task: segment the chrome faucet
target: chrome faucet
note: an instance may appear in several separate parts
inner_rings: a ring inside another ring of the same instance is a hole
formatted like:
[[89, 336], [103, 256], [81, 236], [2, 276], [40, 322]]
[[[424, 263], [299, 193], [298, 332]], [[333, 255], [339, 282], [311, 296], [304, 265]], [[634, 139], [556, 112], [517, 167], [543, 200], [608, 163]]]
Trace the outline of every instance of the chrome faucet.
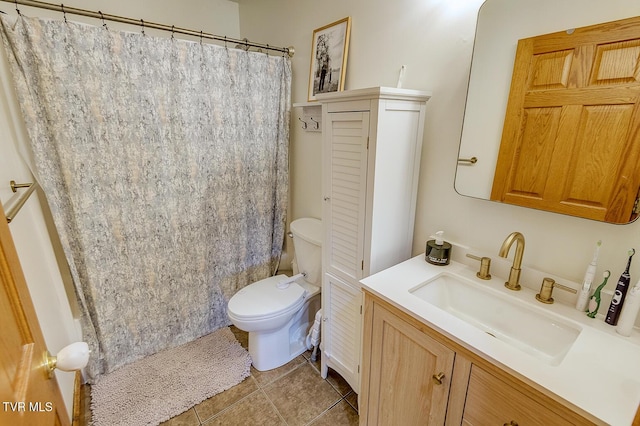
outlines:
[[525, 246], [525, 240], [523, 235], [519, 232], [512, 232], [504, 241], [499, 251], [499, 256], [505, 258], [506, 258], [511, 247], [515, 240], [516, 244], [516, 247], [513, 264], [511, 268], [508, 281], [505, 283], [505, 287], [511, 290], [520, 290], [521, 288], [519, 281], [520, 276], [522, 259]]

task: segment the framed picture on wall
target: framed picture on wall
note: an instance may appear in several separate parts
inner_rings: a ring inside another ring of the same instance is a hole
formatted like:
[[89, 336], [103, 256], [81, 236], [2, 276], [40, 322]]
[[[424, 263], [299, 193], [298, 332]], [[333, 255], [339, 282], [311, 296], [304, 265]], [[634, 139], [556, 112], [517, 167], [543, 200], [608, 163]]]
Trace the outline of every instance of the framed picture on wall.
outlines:
[[308, 96], [308, 101], [315, 101], [317, 93], [322, 93], [342, 91], [344, 87], [351, 21], [351, 17], [347, 17], [317, 29], [313, 33], [312, 42]]

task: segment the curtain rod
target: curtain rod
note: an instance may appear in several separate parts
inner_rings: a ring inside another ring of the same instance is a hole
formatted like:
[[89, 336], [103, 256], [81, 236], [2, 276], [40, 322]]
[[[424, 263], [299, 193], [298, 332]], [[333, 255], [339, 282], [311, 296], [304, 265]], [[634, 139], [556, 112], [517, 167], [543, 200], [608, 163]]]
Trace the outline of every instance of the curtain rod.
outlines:
[[246, 39], [236, 39], [212, 34], [194, 30], [145, 21], [141, 19], [136, 19], [103, 13], [100, 11], [96, 12], [88, 10], [71, 7], [67, 7], [62, 4], [55, 4], [32, 0], [0, 0], [9, 3], [14, 3], [18, 12], [18, 5], [21, 5], [56, 11], [66, 14], [67, 13], [99, 19], [139, 26], [143, 28], [151, 28], [179, 34], [188, 35], [225, 42], [235, 43], [247, 47], [245, 48], [253, 47], [285, 53], [290, 57], [293, 57], [295, 50], [293, 46], [283, 47], [269, 46], [271, 45], [252, 42]]

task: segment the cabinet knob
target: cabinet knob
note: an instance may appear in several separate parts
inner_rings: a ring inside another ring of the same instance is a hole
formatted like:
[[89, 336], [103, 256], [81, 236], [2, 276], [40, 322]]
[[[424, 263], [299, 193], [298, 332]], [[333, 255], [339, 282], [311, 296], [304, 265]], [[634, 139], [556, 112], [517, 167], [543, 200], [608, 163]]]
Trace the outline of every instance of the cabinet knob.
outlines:
[[444, 377], [445, 379], [445, 374], [442, 372], [433, 375], [432, 378], [435, 384], [438, 385], [442, 385], [443, 381]]
[[330, 197], [326, 197], [325, 195], [324, 200], [325, 201], [329, 201], [330, 199]]
[[504, 426], [518, 426], [518, 423], [515, 421], [513, 420], [508, 423], [504, 423]]

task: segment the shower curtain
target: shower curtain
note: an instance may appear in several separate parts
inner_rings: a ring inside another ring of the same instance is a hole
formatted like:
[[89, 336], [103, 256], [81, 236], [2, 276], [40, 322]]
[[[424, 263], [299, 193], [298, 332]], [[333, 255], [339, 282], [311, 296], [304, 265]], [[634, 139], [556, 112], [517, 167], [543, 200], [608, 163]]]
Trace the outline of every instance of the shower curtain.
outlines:
[[246, 284], [270, 275], [278, 263], [283, 243], [288, 187], [288, 150], [291, 74], [290, 59], [195, 42], [118, 31], [69, 22], [1, 16], [1, 32], [28, 132], [36, 176], [46, 195], [70, 267], [82, 313], [83, 333], [93, 352], [87, 370], [90, 381], [136, 359], [191, 340], [229, 324], [225, 309], [229, 297]]

